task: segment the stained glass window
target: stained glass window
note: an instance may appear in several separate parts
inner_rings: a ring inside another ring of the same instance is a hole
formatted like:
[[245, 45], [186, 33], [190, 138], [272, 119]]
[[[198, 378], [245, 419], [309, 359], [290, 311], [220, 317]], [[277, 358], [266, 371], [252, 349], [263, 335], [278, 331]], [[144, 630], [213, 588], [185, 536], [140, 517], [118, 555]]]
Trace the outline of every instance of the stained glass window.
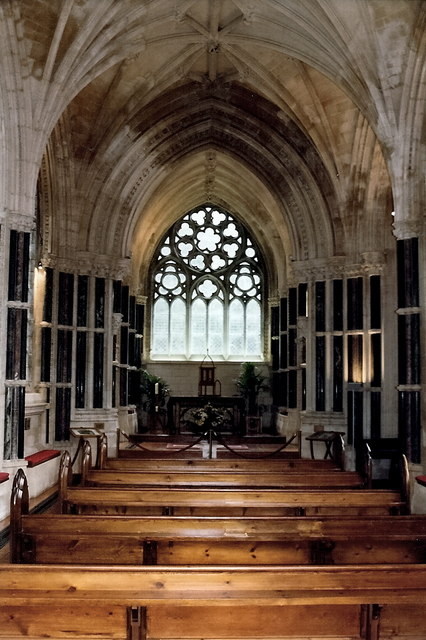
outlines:
[[176, 222], [163, 239], [154, 257], [152, 278], [153, 290], [151, 357], [155, 359], [202, 359], [208, 354], [218, 359], [246, 359], [261, 360], [263, 356], [263, 273], [262, 262], [256, 246], [241, 223], [223, 209], [210, 205], [205, 205], [191, 211]]

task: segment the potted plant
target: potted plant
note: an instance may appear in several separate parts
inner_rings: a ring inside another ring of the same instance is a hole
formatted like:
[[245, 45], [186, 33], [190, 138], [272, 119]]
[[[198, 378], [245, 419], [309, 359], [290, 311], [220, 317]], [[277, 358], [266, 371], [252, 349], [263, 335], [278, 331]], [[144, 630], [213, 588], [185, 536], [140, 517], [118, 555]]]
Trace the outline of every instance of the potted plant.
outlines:
[[240, 374], [236, 381], [236, 385], [239, 392], [245, 399], [246, 403], [246, 414], [249, 416], [256, 416], [258, 412], [257, 398], [260, 390], [266, 388], [265, 382], [265, 378], [259, 371], [255, 364], [250, 362], [244, 362], [241, 366]]
[[165, 408], [166, 400], [170, 392], [168, 385], [162, 378], [145, 370], [142, 369], [141, 376], [142, 409], [147, 413], [150, 426], [155, 426], [157, 419], [165, 414]]

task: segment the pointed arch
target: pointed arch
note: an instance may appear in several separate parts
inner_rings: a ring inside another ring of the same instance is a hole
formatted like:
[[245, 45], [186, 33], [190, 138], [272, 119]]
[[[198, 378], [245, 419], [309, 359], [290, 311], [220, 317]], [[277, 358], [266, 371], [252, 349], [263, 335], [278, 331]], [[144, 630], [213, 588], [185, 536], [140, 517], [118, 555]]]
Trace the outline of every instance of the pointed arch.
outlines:
[[230, 360], [263, 359], [264, 283], [264, 263], [256, 244], [242, 223], [224, 209], [208, 203], [188, 212], [175, 223], [163, 238], [154, 255], [151, 268], [152, 304], [152, 327], [151, 358], [156, 359], [201, 359], [208, 353], [217, 359]]

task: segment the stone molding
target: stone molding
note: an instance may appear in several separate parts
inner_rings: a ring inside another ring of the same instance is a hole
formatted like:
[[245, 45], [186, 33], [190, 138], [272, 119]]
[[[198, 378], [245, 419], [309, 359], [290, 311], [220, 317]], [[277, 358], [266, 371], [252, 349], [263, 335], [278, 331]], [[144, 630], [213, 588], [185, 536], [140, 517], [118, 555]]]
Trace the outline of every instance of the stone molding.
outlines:
[[357, 263], [345, 262], [345, 256], [337, 256], [330, 258], [326, 258], [309, 261], [296, 261], [290, 262], [289, 271], [289, 286], [296, 286], [301, 282], [314, 282], [322, 280], [328, 280], [345, 278], [360, 277], [367, 275], [375, 275], [380, 274], [383, 270], [386, 260], [384, 252], [366, 252], [361, 254], [361, 262]]
[[43, 266], [52, 268], [60, 271], [92, 276], [108, 278], [118, 280], [124, 280], [130, 276], [131, 266], [130, 258], [117, 258], [94, 254], [89, 252], [77, 252], [75, 258], [68, 258], [51, 255], [43, 256], [42, 261]]
[[400, 308], [396, 309], [396, 314], [402, 316], [407, 315], [411, 315], [420, 314], [422, 310], [421, 307], [410, 307], [406, 308]]

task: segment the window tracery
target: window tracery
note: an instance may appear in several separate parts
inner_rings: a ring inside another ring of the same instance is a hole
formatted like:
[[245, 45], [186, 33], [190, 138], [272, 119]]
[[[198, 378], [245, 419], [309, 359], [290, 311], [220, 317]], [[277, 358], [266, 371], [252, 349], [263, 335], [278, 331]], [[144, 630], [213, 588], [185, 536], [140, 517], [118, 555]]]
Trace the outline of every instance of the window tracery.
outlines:
[[206, 353], [220, 359], [263, 359], [263, 270], [260, 255], [254, 243], [241, 223], [223, 209], [210, 205], [204, 205], [189, 212], [174, 224], [163, 240], [154, 258], [152, 280], [153, 296], [151, 356], [155, 359], [167, 358], [178, 359], [196, 359], [204, 357]]

